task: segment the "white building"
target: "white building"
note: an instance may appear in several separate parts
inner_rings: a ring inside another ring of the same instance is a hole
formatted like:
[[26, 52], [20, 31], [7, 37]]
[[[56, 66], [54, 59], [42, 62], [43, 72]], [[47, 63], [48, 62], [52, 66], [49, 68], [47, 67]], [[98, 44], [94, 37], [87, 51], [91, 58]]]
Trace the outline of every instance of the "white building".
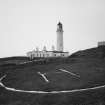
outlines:
[[39, 50], [37, 47], [36, 50], [31, 51], [27, 53], [27, 56], [31, 58], [32, 59], [38, 57], [44, 58], [49, 57], [68, 57], [69, 56], [69, 52], [64, 52], [63, 49], [63, 27], [61, 23], [59, 22], [57, 25], [57, 32], [56, 30], [57, 34], [57, 49], [56, 51], [53, 45], [52, 47], [52, 51], [47, 51], [46, 47], [44, 46], [42, 51], [39, 51]]

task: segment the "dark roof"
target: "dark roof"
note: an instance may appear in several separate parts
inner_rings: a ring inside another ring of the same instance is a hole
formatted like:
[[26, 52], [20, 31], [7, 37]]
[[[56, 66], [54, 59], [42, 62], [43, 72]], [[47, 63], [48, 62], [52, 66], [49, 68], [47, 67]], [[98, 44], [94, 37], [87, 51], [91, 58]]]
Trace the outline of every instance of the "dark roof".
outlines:
[[68, 53], [68, 52], [56, 51], [46, 51], [48, 52], [59, 53]]
[[58, 25], [62, 25], [61, 21], [60, 23], [59, 21]]
[[[70, 53], [68, 52], [56, 51], [57, 50], [53, 51], [47, 51], [47, 50], [44, 52], [49, 52], [58, 53]], [[34, 51], [36, 52], [42, 52], [44, 51]], [[33, 51], [31, 51], [27, 53], [33, 52]]]

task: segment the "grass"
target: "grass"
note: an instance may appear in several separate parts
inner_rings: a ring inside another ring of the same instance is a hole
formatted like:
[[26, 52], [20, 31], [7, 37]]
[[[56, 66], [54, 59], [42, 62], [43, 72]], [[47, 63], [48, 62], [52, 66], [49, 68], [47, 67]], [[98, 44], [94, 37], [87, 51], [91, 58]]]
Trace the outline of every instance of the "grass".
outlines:
[[[91, 49], [84, 51], [75, 53], [72, 57], [72, 55], [68, 58], [56, 58], [44, 59], [40, 62], [32, 62], [27, 64], [23, 64], [19, 65], [20, 64], [12, 65], [4, 65], [4, 64], [0, 66], [0, 77], [6, 74], [7, 76], [3, 81], [3, 83], [7, 85], [6, 86], [15, 88], [19, 89], [30, 90], [37, 90], [48, 91], [59, 90], [57, 91], [64, 90], [77, 89], [82, 88], [93, 87], [103, 85], [105, 85], [105, 60], [102, 56], [104, 57], [102, 52], [101, 54], [100, 51], [105, 51], [99, 48], [93, 48], [95, 49]], [[105, 94], [104, 96], [105, 89], [100, 89], [88, 91], [72, 93], [53, 94], [31, 94], [25, 93], [11, 92], [6, 90], [1, 87], [0, 88], [0, 104], [7, 105], [104, 105], [105, 103]], [[58, 72], [61, 68], [66, 70], [77, 74], [80, 75], [80, 78], [77, 78], [67, 73], [61, 72], [63, 73], [56, 73], [54, 72]], [[38, 73], [38, 72], [45, 73], [47, 73], [46, 77], [47, 77], [50, 82], [48, 84]], [[17, 59], [12, 59], [10, 60], [6, 59], [5, 61], [9, 61], [9, 64], [12, 60], [12, 62]], [[86, 53], [91, 53], [92, 55], [91, 57]], [[4, 60], [3, 61], [1, 59], [0, 63], [4, 62]], [[23, 62], [23, 58], [22, 61], [20, 62]], [[18, 60], [22, 60], [20, 59], [18, 59]]]

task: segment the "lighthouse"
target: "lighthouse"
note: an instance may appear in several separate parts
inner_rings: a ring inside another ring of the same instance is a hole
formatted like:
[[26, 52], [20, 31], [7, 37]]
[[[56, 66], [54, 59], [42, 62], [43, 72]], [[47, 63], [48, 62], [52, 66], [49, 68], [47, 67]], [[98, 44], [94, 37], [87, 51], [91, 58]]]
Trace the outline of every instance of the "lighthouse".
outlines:
[[40, 50], [36, 49], [36, 51], [34, 50], [27, 53], [27, 55], [30, 59], [39, 58], [44, 58], [55, 57], [53, 58], [58, 57], [68, 57], [69, 56], [69, 52], [65, 52], [63, 48], [63, 26], [61, 22], [60, 21], [57, 25], [56, 35], [57, 33], [56, 47], [57, 47], [55, 51], [54, 45], [53, 47], [52, 45], [52, 50], [46, 50], [46, 47], [44, 46], [43, 50]]
[[57, 32], [56, 30], [57, 36], [57, 51], [63, 52], [63, 27], [61, 22], [60, 21], [57, 25]]

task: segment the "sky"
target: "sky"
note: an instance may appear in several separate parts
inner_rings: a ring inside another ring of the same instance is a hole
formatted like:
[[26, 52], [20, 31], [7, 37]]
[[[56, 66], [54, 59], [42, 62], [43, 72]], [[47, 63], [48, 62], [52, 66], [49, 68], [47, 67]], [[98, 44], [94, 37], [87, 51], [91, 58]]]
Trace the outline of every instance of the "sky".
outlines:
[[77, 51], [86, 49], [96, 47], [98, 41], [105, 41], [105, 0], [0, 0], [0, 57], [20, 56], [24, 56], [29, 51], [35, 50], [37, 46], [41, 50], [43, 49], [43, 45], [47, 47], [47, 50], [51, 50], [51, 46], [54, 45], [56, 49], [56, 35], [57, 23], [60, 21], [63, 25], [64, 34], [63, 32], [64, 42], [64, 49], [65, 51], [69, 51], [70, 53], [71, 54]]

